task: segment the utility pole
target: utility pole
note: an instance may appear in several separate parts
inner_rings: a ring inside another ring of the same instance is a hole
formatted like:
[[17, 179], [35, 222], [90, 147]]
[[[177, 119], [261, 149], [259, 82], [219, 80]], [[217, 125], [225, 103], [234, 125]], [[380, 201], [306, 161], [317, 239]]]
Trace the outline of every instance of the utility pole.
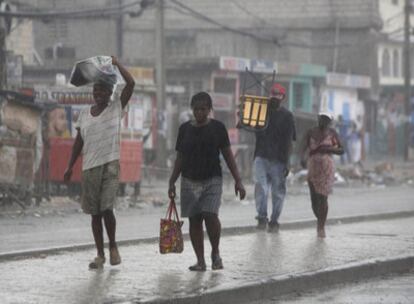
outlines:
[[406, 116], [405, 125], [405, 133], [404, 150], [404, 160], [407, 161], [409, 160], [410, 138], [410, 123], [409, 119], [410, 115], [411, 84], [411, 80], [410, 51], [410, 15], [411, 7], [410, 0], [405, 0], [404, 15], [404, 68], [405, 66], [404, 73], [405, 109], [405, 118]]
[[[11, 24], [11, 19], [3, 15], [0, 19], [0, 89], [3, 89], [7, 87], [7, 74], [6, 45], [6, 36], [10, 30]], [[8, 3], [0, 0], [0, 12], [10, 12], [10, 7]]]
[[6, 33], [6, 29], [0, 24], [0, 90], [6, 88], [7, 84], [6, 73], [7, 69], [6, 68], [6, 50], [5, 43]]
[[167, 156], [166, 149], [166, 138], [165, 121], [166, 117], [165, 112], [166, 108], [165, 99], [165, 71], [164, 32], [164, 0], [157, 0], [155, 14], [156, 14], [155, 37], [156, 74], [156, 85], [157, 89], [156, 93], [157, 115], [157, 132], [158, 130], [157, 138], [156, 151], [157, 159], [156, 163], [161, 168], [166, 166], [166, 160]]
[[[116, 29], [117, 39], [116, 37], [117, 45], [117, 57], [121, 60], [123, 56], [123, 14], [120, 12], [120, 13], [116, 21]], [[118, 0], [118, 5], [120, 10], [121, 10], [122, 6], [123, 0]]]
[[333, 58], [332, 72], [334, 72], [335, 73], [337, 69], [338, 55], [339, 49], [338, 51], [339, 37], [339, 30], [340, 28], [339, 19], [337, 19], [335, 25], [335, 44]]

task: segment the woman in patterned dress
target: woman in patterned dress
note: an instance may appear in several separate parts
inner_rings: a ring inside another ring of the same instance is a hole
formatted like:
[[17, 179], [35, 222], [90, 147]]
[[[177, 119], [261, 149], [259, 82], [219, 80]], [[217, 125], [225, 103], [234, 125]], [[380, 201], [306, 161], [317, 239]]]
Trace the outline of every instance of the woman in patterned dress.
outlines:
[[318, 114], [318, 126], [310, 129], [305, 136], [303, 143], [302, 154], [302, 165], [305, 165], [304, 157], [306, 152], [308, 152], [308, 159], [307, 163], [308, 173], [308, 182], [313, 212], [317, 219], [317, 233], [318, 237], [325, 238], [325, 226], [328, 210], [328, 196], [332, 191], [332, 187], [334, 180], [334, 161], [332, 157], [333, 154], [342, 155], [344, 151], [339, 139], [338, 135], [334, 129], [329, 127], [334, 117], [331, 114], [322, 112]]

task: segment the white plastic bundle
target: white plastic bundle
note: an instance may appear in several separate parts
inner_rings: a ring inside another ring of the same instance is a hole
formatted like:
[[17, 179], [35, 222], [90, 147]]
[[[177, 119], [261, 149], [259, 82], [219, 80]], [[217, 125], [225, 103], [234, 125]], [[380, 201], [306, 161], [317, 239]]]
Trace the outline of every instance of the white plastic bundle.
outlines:
[[95, 56], [87, 59], [76, 62], [72, 70], [70, 79], [70, 83], [77, 87], [85, 85], [92, 83], [97, 83], [101, 82], [114, 86], [124, 81], [120, 73], [118, 68], [112, 64], [112, 58], [109, 56]]

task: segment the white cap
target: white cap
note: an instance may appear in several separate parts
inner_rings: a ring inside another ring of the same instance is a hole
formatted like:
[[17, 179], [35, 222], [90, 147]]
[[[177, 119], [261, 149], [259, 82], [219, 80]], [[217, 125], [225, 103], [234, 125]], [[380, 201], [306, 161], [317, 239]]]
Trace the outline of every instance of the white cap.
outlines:
[[334, 117], [331, 113], [324, 111], [322, 111], [318, 113], [318, 116], [324, 116], [328, 117], [331, 121], [335, 118]]

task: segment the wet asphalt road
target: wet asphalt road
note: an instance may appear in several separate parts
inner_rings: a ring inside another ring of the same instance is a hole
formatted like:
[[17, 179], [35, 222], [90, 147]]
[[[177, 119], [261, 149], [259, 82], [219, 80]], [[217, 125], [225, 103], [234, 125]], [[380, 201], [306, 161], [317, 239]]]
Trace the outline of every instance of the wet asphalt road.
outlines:
[[410, 272], [402, 275], [394, 275], [346, 284], [343, 284], [309, 292], [297, 293], [280, 297], [275, 297], [271, 299], [252, 302], [248, 304], [317, 304], [321, 303], [338, 304], [410, 304], [414, 303], [414, 272]]

